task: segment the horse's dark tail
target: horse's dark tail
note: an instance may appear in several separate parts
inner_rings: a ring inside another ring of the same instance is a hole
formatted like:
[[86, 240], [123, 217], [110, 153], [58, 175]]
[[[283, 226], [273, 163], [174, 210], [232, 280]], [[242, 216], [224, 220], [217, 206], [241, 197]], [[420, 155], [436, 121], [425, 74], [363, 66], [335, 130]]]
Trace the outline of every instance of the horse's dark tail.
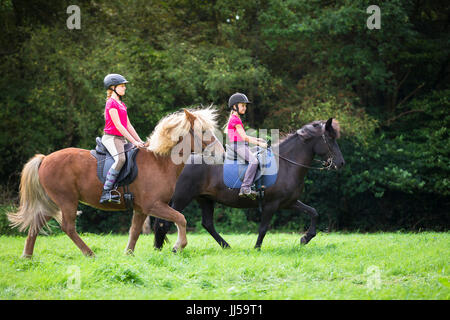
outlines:
[[168, 236], [167, 238], [167, 233], [169, 230], [170, 226], [170, 222], [157, 218], [156, 217], [154, 224], [154, 247], [159, 250], [163, 248], [164, 243], [169, 243]]

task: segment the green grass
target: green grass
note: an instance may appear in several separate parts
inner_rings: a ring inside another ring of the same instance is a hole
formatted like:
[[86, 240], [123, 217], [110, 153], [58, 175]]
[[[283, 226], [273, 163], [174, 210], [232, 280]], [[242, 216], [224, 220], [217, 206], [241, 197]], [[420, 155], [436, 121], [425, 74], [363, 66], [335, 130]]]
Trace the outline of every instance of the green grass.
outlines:
[[82, 234], [83, 238], [96, 254], [96, 258], [85, 258], [66, 235], [38, 236], [33, 259], [29, 260], [20, 258], [25, 238], [16, 236], [0, 236], [0, 299], [244, 299], [449, 299], [449, 257], [450, 233], [437, 233], [427, 232], [418, 234], [396, 233], [358, 234], [320, 233], [307, 246], [301, 246], [299, 234], [268, 233], [260, 251], [252, 249], [256, 239], [256, 234], [239, 235], [226, 233], [224, 237], [233, 248], [222, 250], [208, 234], [188, 234], [189, 244], [183, 252], [174, 255], [170, 250], [176, 239], [176, 234], [168, 235], [171, 243], [158, 252], [153, 249], [153, 235], [139, 237], [134, 257], [123, 254], [127, 241], [127, 235], [106, 235]]

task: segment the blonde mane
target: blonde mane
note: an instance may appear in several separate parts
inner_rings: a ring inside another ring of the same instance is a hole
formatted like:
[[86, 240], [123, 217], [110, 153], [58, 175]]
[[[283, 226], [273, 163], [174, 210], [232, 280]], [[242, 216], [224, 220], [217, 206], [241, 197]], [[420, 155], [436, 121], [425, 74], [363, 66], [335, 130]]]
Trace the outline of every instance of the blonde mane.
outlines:
[[[169, 154], [173, 147], [178, 143], [180, 138], [188, 134], [191, 128], [191, 124], [183, 110], [176, 112], [168, 115], [159, 121], [152, 134], [147, 138], [147, 142], [149, 142], [148, 150], [158, 155], [164, 156]], [[206, 130], [210, 130], [214, 131], [217, 125], [217, 110], [211, 106], [203, 109], [185, 109], [189, 112], [193, 114], [196, 118], [193, 129], [197, 132], [202, 132]]]

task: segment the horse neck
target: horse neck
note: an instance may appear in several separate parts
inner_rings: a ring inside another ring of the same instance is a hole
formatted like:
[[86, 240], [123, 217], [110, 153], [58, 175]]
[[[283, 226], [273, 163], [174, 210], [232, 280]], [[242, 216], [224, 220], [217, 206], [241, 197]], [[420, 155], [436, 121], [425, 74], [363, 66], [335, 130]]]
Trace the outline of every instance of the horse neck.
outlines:
[[[311, 139], [306, 142], [302, 139], [297, 136], [290, 138], [294, 140], [292, 140], [280, 145], [279, 154], [284, 157], [297, 163], [307, 166], [311, 166], [312, 161], [314, 157], [313, 147], [315, 139]], [[296, 176], [300, 180], [302, 180], [309, 169], [298, 165], [289, 164], [289, 175]], [[280, 161], [288, 163], [287, 161], [282, 160]]]
[[143, 163], [157, 163], [157, 166], [161, 171], [164, 175], [165, 179], [173, 180], [174, 185], [177, 179], [181, 173], [190, 154], [190, 152], [184, 155], [185, 151], [181, 156], [181, 164], [179, 158], [176, 164], [172, 159], [171, 152], [167, 155], [157, 155], [150, 151], [143, 152], [144, 159], [143, 157]]
[[[171, 155], [168, 155], [165, 159], [167, 167], [172, 171], [170, 172], [175, 172], [176, 178], [178, 178], [182, 171], [191, 153], [190, 146], [188, 149], [185, 144], [180, 151], [179, 156], [181, 155], [181, 164], [179, 157], [176, 162], [176, 163], [172, 160]], [[183, 140], [181, 143], [185, 143]]]

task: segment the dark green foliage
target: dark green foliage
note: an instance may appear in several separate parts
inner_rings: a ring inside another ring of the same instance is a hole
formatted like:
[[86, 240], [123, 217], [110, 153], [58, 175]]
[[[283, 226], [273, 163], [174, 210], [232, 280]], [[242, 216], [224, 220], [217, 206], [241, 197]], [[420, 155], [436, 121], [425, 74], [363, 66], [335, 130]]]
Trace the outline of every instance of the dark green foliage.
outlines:
[[[241, 1], [143, 0], [77, 1], [81, 11], [81, 30], [68, 30], [66, 25], [68, 1], [27, 1], [7, 0], [0, 3], [1, 43], [5, 44], [0, 51], [0, 87], [4, 89], [0, 97], [0, 183], [9, 190], [17, 190], [22, 165], [36, 153], [48, 154], [65, 147], [94, 148], [95, 137], [102, 134], [105, 97], [102, 81], [107, 72], [121, 73], [130, 81], [126, 97], [130, 118], [141, 137], [149, 136], [160, 117], [186, 106], [215, 104], [222, 112], [221, 125], [227, 120], [226, 103], [229, 95], [237, 91], [245, 92], [254, 103], [248, 110], [246, 125], [253, 128], [278, 128], [284, 132], [290, 132], [313, 120], [337, 117], [342, 127], [342, 138], [338, 141], [347, 164], [341, 172], [308, 172], [303, 200], [320, 212], [320, 229], [392, 230], [397, 228], [448, 230], [449, 194], [449, 67], [450, 45], [447, 2], [443, 1], [430, 2], [399, 0], [377, 3], [381, 10], [381, 30], [369, 30], [366, 25], [368, 1], [333, 1], [257, 0]], [[130, 216], [124, 213], [104, 213], [82, 206], [83, 213], [78, 219], [79, 230], [93, 232], [128, 232]], [[257, 212], [218, 207], [216, 214], [218, 229], [229, 231], [256, 231]], [[301, 230], [309, 224], [308, 218], [287, 212], [277, 213], [272, 222], [274, 229]], [[201, 230], [201, 213], [194, 203], [185, 210], [189, 227]]]

